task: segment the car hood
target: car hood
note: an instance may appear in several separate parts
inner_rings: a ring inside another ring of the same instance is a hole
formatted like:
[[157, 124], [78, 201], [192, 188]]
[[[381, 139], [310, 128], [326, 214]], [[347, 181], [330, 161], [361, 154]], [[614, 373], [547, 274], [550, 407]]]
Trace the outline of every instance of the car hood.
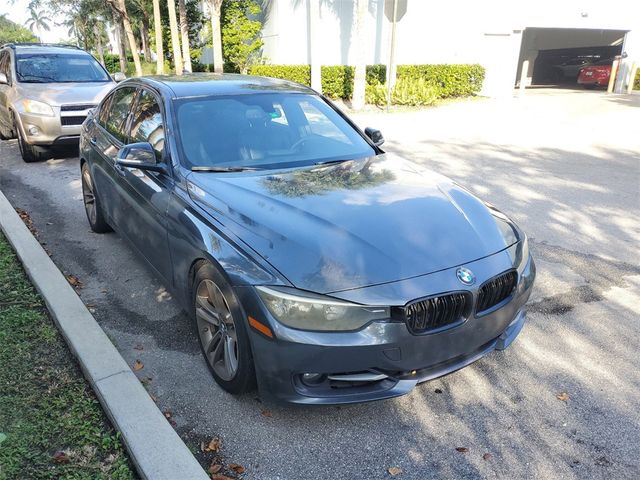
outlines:
[[188, 177], [189, 191], [193, 200], [209, 211], [298, 288], [322, 293], [326, 293], [395, 281], [426, 274], [466, 263], [499, 252], [517, 241], [516, 229], [505, 217], [447, 178], [396, 156], [384, 155], [336, 164], [267, 174], [263, 172], [223, 173], [192, 172]]
[[52, 106], [58, 106], [68, 104], [98, 104], [111, 89], [115, 86], [115, 82], [76, 82], [74, 83], [20, 83], [19, 90], [21, 97], [28, 98], [44, 102]]

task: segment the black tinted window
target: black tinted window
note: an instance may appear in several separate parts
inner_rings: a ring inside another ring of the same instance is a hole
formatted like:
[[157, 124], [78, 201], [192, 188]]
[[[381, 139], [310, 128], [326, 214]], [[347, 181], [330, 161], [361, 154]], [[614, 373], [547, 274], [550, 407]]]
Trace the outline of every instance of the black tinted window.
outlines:
[[156, 156], [161, 159], [164, 148], [164, 128], [161, 110], [159, 105], [153, 94], [143, 90], [140, 95], [132, 119], [130, 135], [132, 142], [149, 142], [153, 147], [156, 152]]
[[106, 130], [123, 143], [126, 141], [126, 135], [124, 130], [126, 126], [126, 120], [131, 108], [132, 101], [135, 93], [135, 88], [125, 88], [118, 89], [112, 96], [108, 117], [105, 126]]
[[106, 127], [106, 123], [110, 112], [110, 107], [111, 101], [113, 97], [113, 93], [112, 95], [107, 96], [103, 102], [102, 102], [98, 116], [98, 122], [101, 126]]
[[376, 153], [354, 128], [318, 96], [294, 93], [267, 93], [257, 94], [186, 98], [178, 102], [177, 123], [187, 166], [206, 166], [276, 168], [336, 160], [346, 160], [371, 156]]

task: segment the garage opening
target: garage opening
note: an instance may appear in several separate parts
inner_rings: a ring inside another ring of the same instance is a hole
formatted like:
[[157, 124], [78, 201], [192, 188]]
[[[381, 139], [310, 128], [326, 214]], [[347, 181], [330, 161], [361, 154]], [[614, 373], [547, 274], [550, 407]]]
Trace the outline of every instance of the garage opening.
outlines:
[[[545, 87], [582, 88], [586, 86], [603, 87], [608, 81], [607, 72], [615, 56], [621, 54], [627, 31], [621, 30], [554, 28], [526, 28], [523, 33], [515, 85], [519, 86], [524, 61], [528, 61], [525, 83], [525, 87]], [[590, 84], [588, 75], [591, 70], [598, 76], [598, 82]], [[580, 71], [586, 68], [582, 75]]]

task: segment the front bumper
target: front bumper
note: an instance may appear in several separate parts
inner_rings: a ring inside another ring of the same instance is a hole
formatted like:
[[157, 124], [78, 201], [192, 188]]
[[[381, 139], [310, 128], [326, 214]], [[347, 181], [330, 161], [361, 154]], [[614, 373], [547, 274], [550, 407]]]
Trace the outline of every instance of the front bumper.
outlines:
[[[277, 401], [301, 404], [348, 404], [389, 398], [406, 394], [419, 383], [451, 373], [472, 363], [495, 350], [503, 350], [511, 344], [524, 325], [526, 315], [524, 306], [530, 295], [535, 276], [535, 266], [531, 257], [516, 246], [494, 255], [465, 265], [476, 273], [478, 283], [469, 289], [476, 300], [479, 285], [501, 272], [515, 268], [518, 272], [518, 284], [512, 296], [489, 311], [479, 316], [473, 314], [462, 324], [446, 330], [419, 335], [413, 335], [402, 321], [374, 322], [359, 331], [349, 332], [314, 332], [291, 329], [271, 318], [251, 287], [240, 287], [236, 289], [247, 314], [269, 325], [274, 333], [276, 339], [270, 339], [251, 329], [250, 334], [259, 388], [262, 394]], [[385, 299], [395, 298], [395, 302], [387, 305], [401, 305], [416, 298], [460, 288], [454, 268], [414, 279], [348, 292], [351, 300], [373, 305], [374, 298]], [[324, 380], [317, 384], [304, 383], [302, 373], [324, 374]]]
[[49, 146], [69, 144], [78, 142], [82, 127], [81, 123], [73, 125], [63, 125], [62, 118], [86, 118], [88, 110], [73, 112], [60, 112], [60, 107], [53, 107], [56, 114], [52, 116], [37, 115], [24, 112], [18, 112], [19, 124], [24, 139], [30, 144], [34, 145]]

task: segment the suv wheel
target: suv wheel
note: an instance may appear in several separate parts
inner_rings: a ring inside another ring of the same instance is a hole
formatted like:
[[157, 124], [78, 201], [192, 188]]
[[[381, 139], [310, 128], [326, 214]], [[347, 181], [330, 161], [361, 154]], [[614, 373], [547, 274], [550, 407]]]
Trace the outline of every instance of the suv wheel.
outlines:
[[27, 163], [31, 163], [46, 160], [49, 154], [49, 148], [28, 144], [23, 136], [18, 124], [14, 121], [14, 129], [17, 133], [19, 149], [23, 160]]

